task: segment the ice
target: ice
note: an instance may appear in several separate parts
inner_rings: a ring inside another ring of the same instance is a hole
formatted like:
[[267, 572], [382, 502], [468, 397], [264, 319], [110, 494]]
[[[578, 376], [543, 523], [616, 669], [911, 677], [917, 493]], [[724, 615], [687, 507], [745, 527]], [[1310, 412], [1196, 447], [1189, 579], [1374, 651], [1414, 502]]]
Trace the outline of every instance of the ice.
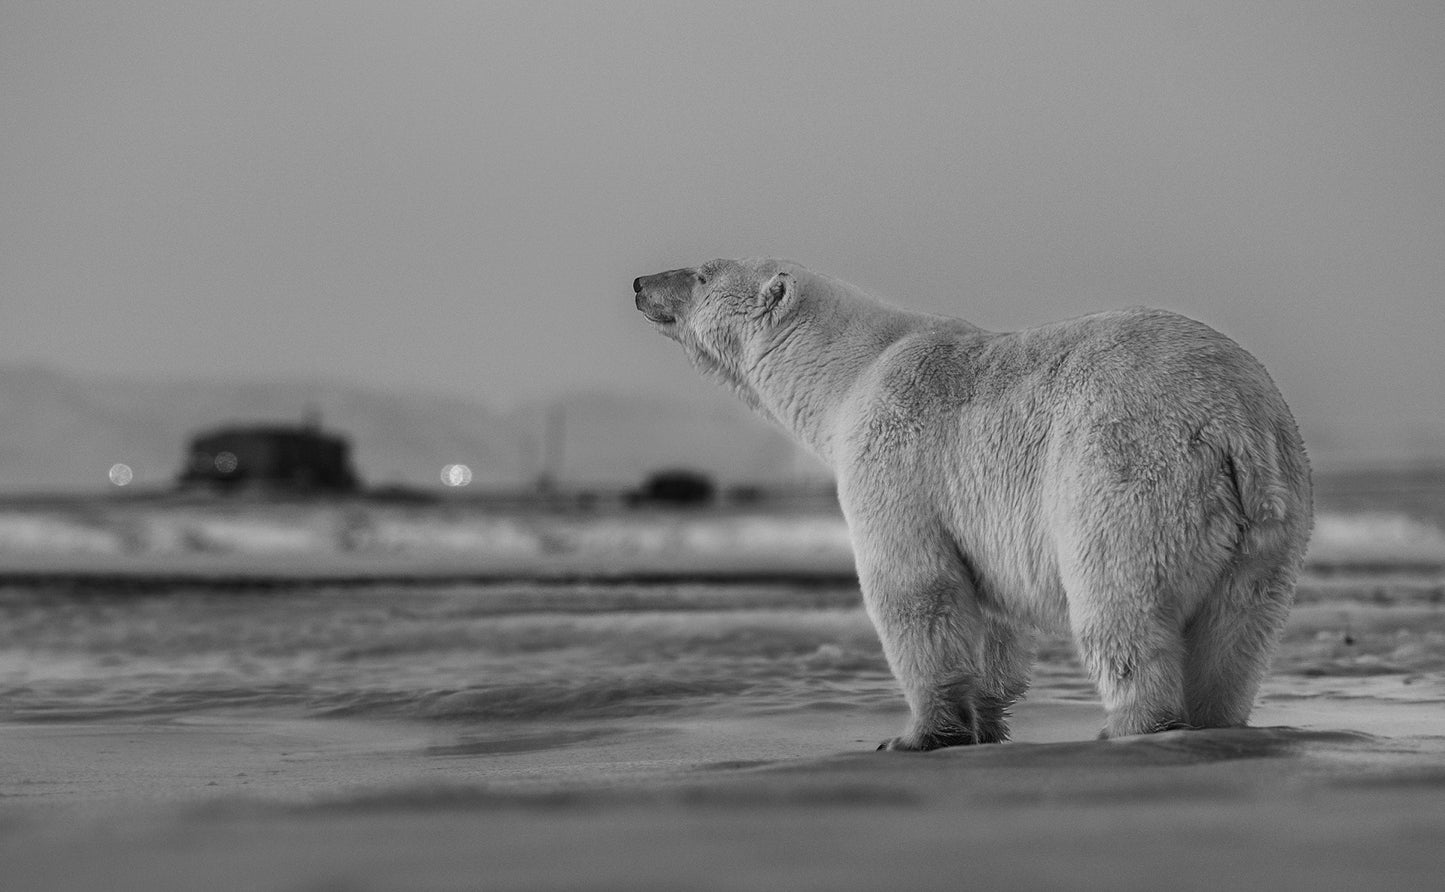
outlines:
[[[690, 554], [706, 558], [798, 556], [847, 561], [852, 551], [844, 519], [832, 512], [614, 511], [591, 514], [494, 509], [484, 506], [421, 508], [359, 503], [271, 504], [85, 505], [66, 508], [0, 510], [0, 555], [130, 555], [220, 554], [274, 556], [359, 554], [525, 559], [559, 555], [687, 558]], [[1445, 564], [1445, 531], [1434, 521], [1395, 511], [1324, 511], [1316, 517], [1310, 557], [1317, 562], [1361, 561]]]
[[97, 527], [72, 518], [23, 512], [7, 512], [0, 515], [0, 553], [20, 553], [40, 551], [62, 553], [93, 553], [112, 554], [122, 551], [121, 539], [115, 530]]
[[1317, 516], [1311, 540], [1311, 556], [1320, 559], [1432, 560], [1445, 562], [1445, 532], [1433, 523], [1397, 512], [1372, 511], [1352, 514], [1338, 513], [1323, 513]]

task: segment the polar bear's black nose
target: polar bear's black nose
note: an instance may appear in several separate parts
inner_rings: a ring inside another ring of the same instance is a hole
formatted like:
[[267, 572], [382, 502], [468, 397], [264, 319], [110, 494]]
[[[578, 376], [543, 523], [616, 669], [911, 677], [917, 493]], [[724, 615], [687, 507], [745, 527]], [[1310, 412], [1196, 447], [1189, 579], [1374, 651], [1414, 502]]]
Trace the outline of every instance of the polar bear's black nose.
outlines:
[[633, 288], [635, 293], [640, 293], [642, 286], [642, 281], [640, 277], [634, 279]]

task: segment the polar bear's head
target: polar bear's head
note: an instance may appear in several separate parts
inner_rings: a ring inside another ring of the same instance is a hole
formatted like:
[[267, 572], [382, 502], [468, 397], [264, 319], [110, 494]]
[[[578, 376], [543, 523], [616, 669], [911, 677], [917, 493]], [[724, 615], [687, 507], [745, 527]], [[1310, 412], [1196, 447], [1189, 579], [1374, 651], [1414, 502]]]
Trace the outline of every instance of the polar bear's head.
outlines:
[[660, 332], [679, 342], [697, 367], [736, 387], [744, 397], [755, 404], [750, 381], [758, 358], [768, 352], [791, 328], [790, 322], [798, 304], [800, 267], [790, 262], [770, 259], [714, 260], [700, 266], [666, 271], [634, 280], [635, 305]]

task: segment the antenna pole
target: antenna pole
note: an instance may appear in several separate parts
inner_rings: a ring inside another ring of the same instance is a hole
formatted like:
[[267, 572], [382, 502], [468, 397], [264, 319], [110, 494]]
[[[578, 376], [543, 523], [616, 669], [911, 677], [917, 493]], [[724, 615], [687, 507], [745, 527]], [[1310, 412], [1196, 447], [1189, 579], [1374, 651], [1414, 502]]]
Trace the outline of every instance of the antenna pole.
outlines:
[[538, 482], [538, 489], [547, 494], [554, 490], [561, 475], [564, 457], [565, 435], [565, 407], [559, 401], [548, 408], [543, 443], [543, 459], [541, 472]]

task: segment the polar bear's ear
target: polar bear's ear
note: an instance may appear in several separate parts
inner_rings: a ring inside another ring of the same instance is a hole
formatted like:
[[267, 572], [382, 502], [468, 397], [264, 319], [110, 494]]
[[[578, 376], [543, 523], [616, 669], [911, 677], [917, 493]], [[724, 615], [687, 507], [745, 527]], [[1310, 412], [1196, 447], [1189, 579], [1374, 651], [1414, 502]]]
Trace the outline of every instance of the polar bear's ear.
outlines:
[[796, 288], [796, 283], [793, 277], [785, 272], [779, 272], [770, 279], [763, 287], [761, 293], [761, 302], [763, 311], [771, 313], [777, 308], [791, 302]]

